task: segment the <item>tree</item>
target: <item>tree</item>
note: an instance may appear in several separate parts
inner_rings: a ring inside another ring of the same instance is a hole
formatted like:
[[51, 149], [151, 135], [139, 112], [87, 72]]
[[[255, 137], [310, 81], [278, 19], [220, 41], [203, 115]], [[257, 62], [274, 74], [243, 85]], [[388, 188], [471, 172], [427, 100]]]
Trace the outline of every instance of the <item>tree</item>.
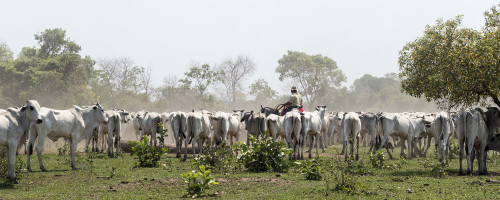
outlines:
[[490, 99], [498, 106], [500, 106], [500, 80], [496, 77], [500, 77], [500, 17], [500, 5], [494, 6], [489, 11], [485, 12], [486, 23], [482, 32], [461, 26], [462, 17], [460, 16], [446, 21], [438, 20], [434, 26], [426, 26], [423, 36], [412, 42], [407, 43], [399, 53], [400, 77], [402, 90], [406, 93], [416, 97], [423, 97], [428, 101], [435, 100], [440, 107], [449, 109], [454, 108], [467, 107], [477, 103], [485, 106]]
[[8, 61], [13, 59], [13, 53], [10, 49], [9, 47], [5, 42], [1, 41], [0, 42], [0, 62], [3, 62]]
[[308, 55], [302, 52], [288, 51], [289, 52], [278, 61], [279, 65], [275, 71], [280, 74], [279, 80], [282, 81], [286, 79], [289, 79], [299, 84], [299, 86], [302, 90], [307, 102], [313, 105], [317, 103], [316, 100], [320, 98], [325, 94], [325, 90], [329, 87], [337, 88], [341, 87], [341, 83], [346, 81], [346, 78], [342, 71], [338, 69], [337, 63], [332, 59], [319, 54], [315, 55]]
[[66, 38], [64, 29], [48, 29], [39, 34], [35, 34], [35, 38], [40, 46], [39, 48], [35, 47], [24, 47], [20, 53], [17, 59], [10, 61], [0, 65], [0, 73], [2, 77], [0, 80], [3, 94], [8, 97], [11, 105], [17, 102], [22, 102], [28, 99], [37, 99], [42, 105], [58, 108], [62, 108], [76, 104], [86, 104], [94, 97], [90, 93], [88, 86], [90, 80], [93, 73], [93, 67], [95, 63], [90, 56], [83, 57], [78, 54], [80, 47], [75, 43]]
[[249, 94], [255, 96], [255, 100], [258, 101], [256, 100], [262, 101], [267, 105], [268, 100], [273, 100], [273, 98], [277, 96], [277, 92], [270, 87], [268, 82], [265, 80], [261, 78], [260, 78], [250, 85], [250, 90]]
[[233, 108], [238, 94], [238, 90], [242, 90], [242, 83], [247, 77], [247, 76], [252, 74], [255, 70], [255, 65], [254, 61], [250, 58], [243, 55], [239, 55], [236, 59], [228, 58], [224, 60], [219, 66], [217, 71], [221, 74], [222, 82], [225, 86], [227, 97], [231, 101], [231, 105]]
[[47, 58], [56, 56], [60, 54], [67, 53], [78, 53], [82, 48], [74, 42], [69, 40], [66, 36], [66, 31], [60, 28], [56, 28], [54, 29], [46, 29], [43, 33], [35, 34], [35, 38], [40, 46], [39, 54], [41, 58]]
[[183, 74], [186, 76], [184, 79], [179, 80], [183, 85], [183, 87], [193, 89], [201, 100], [204, 108], [208, 105], [206, 104], [211, 95], [207, 96], [206, 92], [210, 86], [221, 80], [221, 77], [218, 72], [209, 65], [204, 63], [200, 68], [199, 64], [193, 64], [188, 71]]

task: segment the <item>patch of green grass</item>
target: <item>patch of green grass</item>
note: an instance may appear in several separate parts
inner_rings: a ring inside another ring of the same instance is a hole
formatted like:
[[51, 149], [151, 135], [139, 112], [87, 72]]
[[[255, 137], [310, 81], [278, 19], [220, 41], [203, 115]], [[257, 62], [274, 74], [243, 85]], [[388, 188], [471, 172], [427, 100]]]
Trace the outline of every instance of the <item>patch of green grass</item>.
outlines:
[[[451, 159], [449, 166], [445, 168], [446, 176], [442, 177], [436, 177], [431, 168], [425, 168], [423, 164], [427, 158], [406, 159], [403, 163], [401, 159], [386, 160], [387, 166], [401, 165], [401, 167], [373, 168], [366, 148], [360, 148], [360, 161], [370, 172], [359, 174], [358, 179], [360, 190], [354, 194], [335, 192], [333, 178], [334, 169], [330, 169], [326, 163], [331, 163], [336, 155], [330, 147], [326, 153], [321, 155], [322, 181], [314, 181], [306, 180], [300, 170], [293, 169], [286, 173], [269, 172], [255, 173], [242, 170], [229, 174], [221, 172], [212, 172], [211, 176], [218, 182], [205, 192], [204, 198], [243, 199], [359, 199], [496, 199], [500, 196], [499, 185], [495, 180], [500, 180], [500, 161], [498, 154], [489, 153], [488, 167], [489, 175], [483, 176], [477, 176], [477, 161], [474, 166], [474, 175], [458, 176], [458, 159]], [[191, 162], [183, 162], [179, 159], [174, 158], [176, 154], [167, 154], [161, 157], [159, 166], [151, 168], [134, 168], [135, 159], [126, 152], [122, 157], [109, 159], [106, 154], [96, 154], [90, 163], [87, 153], [79, 153], [77, 157], [78, 171], [73, 171], [68, 161], [69, 155], [61, 156], [54, 154], [43, 154], [44, 162], [48, 172], [41, 172], [36, 161], [36, 156], [32, 162], [32, 168], [35, 172], [30, 173], [25, 170], [18, 174], [20, 183], [14, 185], [0, 180], [0, 199], [61, 199], [65, 198], [98, 199], [180, 199], [186, 192], [186, 185], [181, 178], [181, 174], [196, 169]], [[433, 155], [429, 154], [427, 159], [437, 163]], [[399, 147], [392, 153], [399, 156]], [[18, 155], [24, 160], [26, 155]], [[194, 159], [191, 155], [187, 159]], [[467, 166], [464, 160], [463, 167]]]

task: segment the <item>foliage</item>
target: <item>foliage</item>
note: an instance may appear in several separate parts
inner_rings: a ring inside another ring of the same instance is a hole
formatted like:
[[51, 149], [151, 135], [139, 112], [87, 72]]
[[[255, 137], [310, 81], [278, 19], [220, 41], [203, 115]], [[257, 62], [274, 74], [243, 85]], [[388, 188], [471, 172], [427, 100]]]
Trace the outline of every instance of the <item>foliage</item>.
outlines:
[[316, 157], [316, 158], [303, 161], [304, 162], [296, 161], [295, 164], [305, 176], [306, 180], [309, 180], [320, 181], [322, 178], [323, 169], [320, 166], [320, 157]]
[[232, 155], [234, 154], [230, 148], [225, 148], [223, 143], [221, 148], [206, 147], [204, 152], [197, 155], [194, 159], [194, 163], [198, 166], [204, 165], [208, 169], [215, 172], [223, 172], [227, 174], [229, 170], [236, 168], [236, 157]]
[[[358, 181], [358, 176], [354, 173], [350, 173], [348, 168], [349, 162], [357, 162], [354, 160], [350, 160], [352, 161], [347, 160], [346, 163], [342, 162], [342, 157], [338, 156], [333, 159], [334, 161], [334, 165], [333, 167], [337, 170], [334, 170], [334, 173], [335, 187], [332, 189], [337, 192], [343, 192], [351, 194], [355, 194], [359, 190], [361, 185]], [[339, 154], [338, 149], [334, 146], [333, 147], [334, 151], [338, 152]]]
[[423, 165], [425, 169], [430, 169], [431, 174], [433, 177], [437, 177], [442, 178], [447, 176], [447, 172], [446, 171], [448, 166], [445, 163], [437, 162], [435, 159], [431, 160], [429, 158], [425, 158], [423, 162]]
[[453, 159], [458, 158], [459, 154], [459, 152], [458, 141], [456, 139], [452, 138], [451, 137], [449, 144], [449, 159]]
[[412, 42], [407, 43], [399, 53], [400, 77], [402, 90], [406, 93], [416, 97], [424, 97], [429, 101], [434, 100], [443, 108], [452, 108], [469, 107], [476, 103], [487, 105], [490, 98], [500, 107], [500, 101], [498, 97], [500, 93], [500, 79], [491, 78], [500, 76], [500, 68], [498, 64], [500, 57], [500, 49], [498, 45], [500, 41], [500, 3], [485, 13], [486, 23], [481, 32], [470, 28], [461, 27], [462, 20], [461, 16], [446, 21], [438, 20], [434, 26], [426, 26], [423, 36], [418, 38]]
[[203, 107], [206, 107], [206, 102], [211, 99], [206, 93], [209, 87], [213, 85], [218, 82], [222, 81], [222, 76], [221, 78], [220, 72], [216, 71], [214, 68], [207, 64], [203, 64], [201, 67], [195, 64], [188, 69], [190, 70], [184, 73], [186, 77], [183, 79], [181, 79], [178, 81], [184, 84], [181, 87], [193, 89], [197, 94], [198, 98], [202, 101]]
[[[8, 177], [8, 171], [7, 152], [7, 148], [4, 146], [0, 146], [0, 179], [7, 179]], [[16, 176], [18, 177], [21, 175], [21, 171], [24, 169], [25, 163], [21, 156], [16, 156], [16, 161], [14, 169], [15, 169]]]
[[268, 171], [281, 172], [286, 172], [290, 167], [290, 163], [286, 158], [289, 153], [291, 153], [291, 150], [285, 147], [287, 146], [280, 141], [278, 142], [273, 141], [273, 140], [266, 131], [260, 139], [255, 139], [252, 135], [250, 138], [251, 145], [249, 146], [240, 142], [233, 146], [233, 150], [239, 152], [238, 159], [249, 171], [254, 172], [264, 172]]
[[256, 80], [255, 81], [255, 82], [250, 85], [250, 90], [249, 94], [255, 96], [255, 99], [258, 100], [271, 100], [275, 97], [277, 96], [277, 92], [270, 87], [268, 82], [265, 79], [261, 78]]
[[275, 70], [280, 76], [279, 78], [281, 82], [286, 79], [290, 79], [299, 84], [300, 88], [302, 88], [301, 92], [309, 103], [313, 105], [317, 105], [317, 99], [320, 98], [328, 87], [340, 87], [342, 83], [346, 81], [346, 77], [338, 67], [336, 61], [320, 54], [316, 55], [308, 55], [301, 52], [289, 51], [278, 61], [279, 65]]
[[163, 147], [165, 146], [165, 138], [168, 137], [168, 134], [165, 134], [169, 131], [168, 130], [162, 123], [158, 123], [159, 135], [158, 137], [157, 135], [157, 138], [159, 141], [160, 146]]
[[210, 185], [219, 184], [211, 177], [210, 176], [211, 172], [207, 170], [205, 170], [205, 166], [200, 164], [199, 168], [199, 172], [194, 170], [190, 172], [182, 174], [182, 179], [183, 177], [184, 182], [188, 184], [187, 190], [187, 194], [192, 196], [192, 198], [195, 198], [204, 194], [206, 189], [209, 189]]
[[136, 163], [136, 167], [156, 167], [162, 155], [166, 153], [166, 148], [162, 147], [163, 148], [157, 148], [149, 146], [149, 141], [148, 137], [144, 135], [141, 141], [137, 142], [138, 141], [129, 141], [129, 143], [131, 147], [131, 151], [132, 151], [131, 155], [135, 155], [137, 160], [138, 160], [138, 163]]
[[373, 167], [379, 169], [384, 168], [382, 167], [386, 166], [386, 162], [384, 153], [380, 150], [376, 152], [375, 155], [370, 153], [370, 159], [372, 166]]
[[66, 155], [69, 151], [69, 146], [67, 142], [66, 141], [64, 145], [63, 146], [63, 147], [58, 148], [58, 155], [62, 156]]

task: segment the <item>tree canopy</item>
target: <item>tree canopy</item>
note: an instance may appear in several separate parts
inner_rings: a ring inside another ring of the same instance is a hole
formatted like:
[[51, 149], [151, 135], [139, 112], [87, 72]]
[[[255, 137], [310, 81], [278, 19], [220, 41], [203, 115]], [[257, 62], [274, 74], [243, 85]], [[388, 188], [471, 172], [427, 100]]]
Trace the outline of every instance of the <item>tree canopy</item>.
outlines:
[[281, 81], [288, 79], [299, 84], [298, 87], [302, 89], [301, 94], [306, 98], [307, 102], [313, 105], [318, 104], [317, 100], [323, 96], [326, 92], [324, 91], [330, 87], [337, 88], [341, 87], [341, 83], [346, 81], [346, 77], [338, 67], [336, 62], [332, 59], [319, 54], [315, 55], [308, 55], [302, 52], [289, 51], [278, 61], [279, 65], [275, 71], [280, 74], [279, 79]]
[[399, 60], [401, 84], [402, 90], [406, 93], [416, 97], [423, 97], [429, 101], [435, 100], [440, 107], [449, 109], [467, 107], [477, 103], [485, 105], [491, 100], [500, 107], [499, 97], [500, 93], [500, 59], [500, 4], [485, 12], [486, 23], [481, 31], [462, 27], [462, 16], [445, 21], [437, 20], [436, 25], [426, 27], [423, 36], [418, 38], [414, 41], [407, 43], [399, 53]]

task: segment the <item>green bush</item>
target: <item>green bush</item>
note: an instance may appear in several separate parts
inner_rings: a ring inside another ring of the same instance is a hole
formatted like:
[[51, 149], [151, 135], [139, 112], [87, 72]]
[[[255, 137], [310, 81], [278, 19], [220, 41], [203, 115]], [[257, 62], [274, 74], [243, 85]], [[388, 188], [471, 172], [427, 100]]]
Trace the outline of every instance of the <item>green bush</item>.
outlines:
[[164, 139], [169, 136], [167, 135], [169, 134], [165, 134], [168, 132], [168, 129], [164, 127], [162, 123], [158, 123], [159, 132], [159, 136], [157, 136], [157, 138], [159, 142], [160, 146], [164, 147], [165, 145]]
[[379, 169], [383, 168], [386, 164], [385, 156], [381, 150], [380, 150], [373, 154], [370, 153], [370, 160], [373, 167]]
[[58, 148], [58, 155], [62, 156], [66, 155], [69, 151], [69, 146], [67, 142], [66, 141], [64, 145], [63, 146], [63, 147]]
[[[3, 146], [0, 146], [0, 179], [7, 179], [8, 177], [8, 171], [7, 152], [7, 147]], [[23, 159], [19, 156], [16, 156], [15, 171], [17, 177], [19, 177], [20, 173], [23, 169], [25, 165], [25, 163]]]
[[306, 160], [302, 162], [300, 161], [296, 161], [295, 164], [305, 176], [306, 180], [311, 180], [318, 181], [322, 179], [322, 176], [323, 170], [320, 166], [320, 161], [319, 163], [320, 158], [318, 157], [317, 157], [314, 159]]
[[245, 168], [252, 172], [265, 172], [269, 171], [280, 172], [286, 172], [290, 167], [290, 162], [286, 158], [291, 151], [290, 149], [286, 148], [286, 145], [281, 142], [277, 142], [273, 141], [269, 135], [266, 130], [260, 140], [256, 140], [254, 137], [250, 136], [251, 145], [249, 146], [240, 142], [233, 146], [233, 150], [241, 153], [238, 156], [238, 161], [243, 164]]
[[427, 158], [423, 161], [423, 164], [424, 168], [429, 169], [431, 170], [431, 174], [433, 177], [437, 177], [442, 178], [447, 176], [447, 172], [446, 171], [448, 166], [444, 163], [438, 162], [434, 160], [429, 160], [431, 159]]
[[199, 171], [194, 170], [190, 172], [182, 174], [182, 177], [185, 183], [187, 183], [187, 195], [189, 195], [194, 198], [201, 196], [205, 193], [205, 190], [209, 188], [211, 184], [218, 184], [215, 180], [214, 178], [210, 177], [211, 172], [206, 170], [204, 165], [200, 165], [199, 167]]
[[223, 143], [222, 148], [217, 148], [205, 147], [205, 151], [203, 153], [199, 154], [194, 158], [193, 162], [198, 166], [204, 165], [208, 169], [216, 172], [221, 171], [227, 173], [231, 170], [236, 168], [236, 158], [233, 154], [230, 148], [224, 148], [225, 145]]
[[136, 141], [128, 141], [131, 146], [132, 156], [137, 156], [138, 164], [137, 162], [136, 167], [156, 167], [162, 155], [166, 153], [166, 148], [162, 147], [163, 148], [157, 148], [149, 146], [149, 140], [147, 136], [143, 136], [142, 140], [138, 142]]
[[457, 140], [452, 138], [451, 140], [450, 138], [449, 147], [449, 159], [454, 159], [458, 158], [459, 154], [459, 151], [458, 144]]

